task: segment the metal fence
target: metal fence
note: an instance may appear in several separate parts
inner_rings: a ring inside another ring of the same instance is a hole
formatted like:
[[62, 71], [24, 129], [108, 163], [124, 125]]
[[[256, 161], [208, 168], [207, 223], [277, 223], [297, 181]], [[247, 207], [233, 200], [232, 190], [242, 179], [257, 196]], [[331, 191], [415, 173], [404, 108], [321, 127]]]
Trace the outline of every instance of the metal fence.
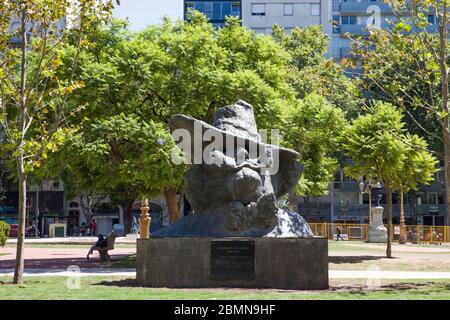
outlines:
[[[357, 240], [368, 241], [369, 228], [370, 228], [368, 224], [353, 224], [331, 223], [309, 223], [314, 235], [320, 237], [326, 237], [329, 239], [336, 239], [337, 230], [340, 229], [342, 235], [349, 240]], [[440, 244], [446, 242], [450, 242], [450, 226], [437, 226], [415, 225], [406, 225], [406, 241], [412, 243], [427, 243]], [[393, 241], [398, 241], [399, 237], [400, 225], [392, 225], [391, 234]]]

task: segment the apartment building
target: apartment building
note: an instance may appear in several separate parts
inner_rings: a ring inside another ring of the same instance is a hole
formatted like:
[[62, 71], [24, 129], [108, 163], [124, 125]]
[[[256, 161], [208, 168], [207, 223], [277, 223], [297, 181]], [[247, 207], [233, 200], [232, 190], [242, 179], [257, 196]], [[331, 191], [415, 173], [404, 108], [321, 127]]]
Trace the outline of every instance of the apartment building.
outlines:
[[[328, 195], [307, 198], [301, 197], [293, 197], [290, 202], [296, 206], [301, 213], [308, 221], [315, 222], [325, 221], [343, 223], [368, 223], [369, 217], [369, 193], [361, 193], [359, 185], [361, 181], [356, 180], [347, 175], [343, 166], [336, 171], [333, 183], [329, 186]], [[429, 185], [421, 185], [418, 189], [404, 194], [404, 209], [406, 224], [441, 225], [445, 225], [449, 223], [447, 215], [447, 206], [445, 203], [445, 197], [444, 170], [442, 166], [435, 174], [435, 180]], [[400, 207], [400, 196], [398, 192], [393, 192], [393, 223], [399, 223]], [[380, 204], [385, 207], [386, 203], [384, 192]], [[372, 206], [377, 202], [372, 197]], [[343, 164], [344, 166], [350, 161], [346, 160]]]
[[226, 16], [234, 16], [240, 19], [242, 18], [241, 13], [241, 0], [228, 1], [218, 0], [211, 0], [207, 1], [199, 0], [184, 0], [184, 19], [187, 20], [189, 19], [189, 12], [192, 10], [200, 11], [207, 16], [212, 24], [216, 27], [220, 27], [224, 25], [226, 20]]
[[253, 30], [257, 33], [270, 34], [274, 24], [277, 24], [285, 28], [288, 33], [295, 27], [303, 27], [315, 25], [322, 25], [323, 31], [327, 34], [331, 34], [332, 29], [331, 20], [330, 2], [326, 0], [268, 0], [264, 1], [258, 0], [243, 0], [242, 5], [242, 24], [247, 27]]

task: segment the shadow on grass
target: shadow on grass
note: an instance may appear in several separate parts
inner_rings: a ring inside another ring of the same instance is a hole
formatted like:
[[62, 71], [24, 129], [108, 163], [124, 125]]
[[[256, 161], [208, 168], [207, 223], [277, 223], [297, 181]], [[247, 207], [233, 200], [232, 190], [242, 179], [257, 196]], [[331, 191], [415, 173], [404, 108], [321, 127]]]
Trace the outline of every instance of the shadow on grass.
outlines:
[[[340, 264], [344, 263], [348, 263], [352, 264], [353, 263], [361, 263], [365, 261], [370, 261], [379, 260], [387, 258], [383, 256], [376, 256], [362, 255], [360, 256], [329, 256], [329, 263]], [[392, 259], [397, 259], [395, 258], [389, 258]]]
[[136, 268], [136, 254], [130, 254], [119, 259], [113, 260], [107, 263], [105, 267], [110, 268]]
[[[329, 291], [339, 293], [346, 293], [354, 295], [364, 296], [375, 293], [394, 294], [398, 294], [401, 292], [416, 291], [417, 293], [421, 293], [428, 292], [436, 286], [437, 284], [433, 282], [426, 282], [422, 283], [395, 283], [377, 286], [371, 287], [366, 286], [368, 285], [358, 285], [330, 287]], [[449, 290], [450, 285], [445, 285], [439, 289]]]
[[92, 284], [94, 285], [103, 286], [125, 287], [138, 287], [136, 280], [137, 279], [128, 278], [126, 279], [117, 280], [111, 281], [103, 281], [96, 283]]

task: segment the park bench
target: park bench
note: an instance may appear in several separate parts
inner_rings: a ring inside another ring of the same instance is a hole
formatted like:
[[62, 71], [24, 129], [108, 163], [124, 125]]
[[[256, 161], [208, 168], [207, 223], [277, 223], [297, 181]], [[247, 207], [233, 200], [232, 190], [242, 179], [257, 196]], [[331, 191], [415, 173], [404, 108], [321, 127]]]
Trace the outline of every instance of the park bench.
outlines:
[[101, 262], [102, 261], [106, 261], [110, 259], [110, 255], [108, 253], [109, 250], [113, 250], [114, 248], [115, 241], [117, 237], [117, 235], [113, 232], [112, 232], [107, 236], [106, 240], [107, 244], [105, 247], [94, 247], [93, 250], [94, 252], [95, 250], [99, 252]]

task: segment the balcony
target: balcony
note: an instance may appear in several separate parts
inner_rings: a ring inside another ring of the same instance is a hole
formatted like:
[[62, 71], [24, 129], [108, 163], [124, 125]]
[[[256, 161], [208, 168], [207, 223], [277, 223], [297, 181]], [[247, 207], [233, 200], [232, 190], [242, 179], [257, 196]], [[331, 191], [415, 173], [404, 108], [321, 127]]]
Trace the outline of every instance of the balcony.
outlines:
[[[343, 34], [347, 33], [352, 35], [361, 36], [369, 36], [370, 32], [370, 30], [368, 29], [366, 24], [345, 24], [340, 26], [340, 33]], [[430, 33], [434, 33], [438, 32], [438, 25], [436, 24], [431, 25], [431, 24], [426, 26], [425, 31]], [[383, 29], [392, 30], [395, 25], [390, 23], [385, 22], [381, 24], [380, 28]], [[417, 32], [424, 31], [416, 27], [411, 28]], [[448, 29], [450, 30], [450, 26]]]
[[390, 8], [386, 3], [382, 2], [376, 2], [364, 1], [360, 2], [352, 1], [347, 1], [349, 2], [345, 2], [341, 3], [340, 8], [341, 14], [362, 14], [366, 13], [368, 14], [372, 14], [371, 9], [369, 13], [367, 10], [370, 6], [376, 6], [380, 8], [380, 12], [381, 14], [385, 13], [389, 13], [392, 12]]
[[352, 24], [344, 24], [346, 25], [341, 25], [341, 34], [344, 33], [348, 33], [354, 35], [358, 35], [365, 36], [369, 35], [369, 30], [368, 30], [366, 25]]
[[[368, 28], [366, 24], [343, 24], [345, 25], [341, 25], [341, 34], [347, 33], [350, 34], [360, 36], [367, 36], [370, 34], [370, 30]], [[386, 24], [382, 24], [381, 27], [383, 29], [389, 29], [393, 28], [390, 25]]]
[[363, 68], [361, 67], [357, 67], [353, 68], [344, 70], [345, 75], [351, 78], [359, 76], [363, 74]]

